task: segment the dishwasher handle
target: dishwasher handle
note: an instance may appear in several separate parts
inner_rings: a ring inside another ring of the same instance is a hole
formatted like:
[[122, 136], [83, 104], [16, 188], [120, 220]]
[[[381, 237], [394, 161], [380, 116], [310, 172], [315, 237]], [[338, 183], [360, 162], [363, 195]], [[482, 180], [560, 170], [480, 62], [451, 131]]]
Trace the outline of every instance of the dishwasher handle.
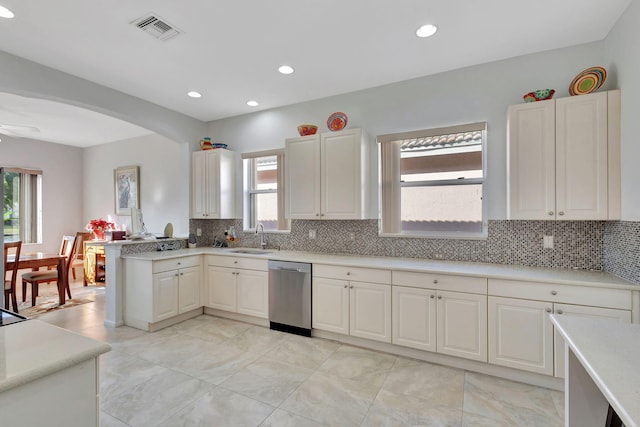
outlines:
[[301, 269], [297, 268], [289, 268], [281, 267], [277, 267], [275, 268], [270, 268], [273, 270], [279, 270], [295, 272], [301, 273], [303, 272]]

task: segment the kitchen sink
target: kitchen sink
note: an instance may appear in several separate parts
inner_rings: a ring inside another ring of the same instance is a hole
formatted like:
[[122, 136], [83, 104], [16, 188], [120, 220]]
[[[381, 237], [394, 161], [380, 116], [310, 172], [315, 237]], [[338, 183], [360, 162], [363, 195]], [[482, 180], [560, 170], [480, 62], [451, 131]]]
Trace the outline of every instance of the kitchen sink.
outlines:
[[230, 251], [231, 253], [246, 254], [268, 254], [272, 252], [260, 249], [235, 249]]

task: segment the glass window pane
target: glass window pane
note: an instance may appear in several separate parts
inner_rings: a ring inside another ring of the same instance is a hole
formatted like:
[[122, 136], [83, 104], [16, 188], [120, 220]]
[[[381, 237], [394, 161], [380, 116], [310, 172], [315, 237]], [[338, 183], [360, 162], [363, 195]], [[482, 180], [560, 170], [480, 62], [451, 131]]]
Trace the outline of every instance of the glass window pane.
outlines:
[[20, 174], [15, 172], [6, 172], [4, 182], [4, 217], [4, 241], [11, 241], [20, 240]]
[[253, 220], [252, 229], [259, 223], [262, 223], [265, 230], [278, 230], [277, 193], [261, 193], [252, 195], [253, 213]]
[[482, 184], [472, 184], [470, 185], [436, 186], [416, 187], [401, 187], [401, 217], [402, 231], [447, 231], [482, 232]]
[[254, 185], [253, 189], [257, 189], [261, 190], [268, 189], [277, 189], [277, 156], [269, 156], [265, 157], [261, 157], [254, 159], [255, 164], [253, 181]]

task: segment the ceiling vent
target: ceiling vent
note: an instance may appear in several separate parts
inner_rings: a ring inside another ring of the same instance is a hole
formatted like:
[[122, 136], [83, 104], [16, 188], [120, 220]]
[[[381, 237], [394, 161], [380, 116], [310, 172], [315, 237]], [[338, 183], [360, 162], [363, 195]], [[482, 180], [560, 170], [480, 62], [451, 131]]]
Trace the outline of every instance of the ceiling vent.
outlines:
[[182, 31], [167, 22], [153, 13], [149, 13], [144, 16], [133, 21], [131, 23], [143, 31], [157, 39], [164, 41], [168, 40], [182, 33]]

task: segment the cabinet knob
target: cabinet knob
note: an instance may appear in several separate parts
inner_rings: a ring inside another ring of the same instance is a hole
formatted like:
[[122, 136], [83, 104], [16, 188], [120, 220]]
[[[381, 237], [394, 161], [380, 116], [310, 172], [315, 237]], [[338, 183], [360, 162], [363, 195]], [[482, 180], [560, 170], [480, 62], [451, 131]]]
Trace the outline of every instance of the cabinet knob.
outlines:
[[558, 213], [558, 215], [563, 216], [564, 215], [564, 211], [563, 213], [562, 211]]
[[352, 274], [349, 272], [347, 272], [346, 275], [349, 276]]
[[344, 288], [348, 288], [348, 284], [347, 286], [345, 283]]
[[551, 308], [546, 308], [546, 312], [549, 313], [553, 312], [552, 311]]
[[553, 216], [554, 212], [553, 211], [549, 211], [548, 214], [549, 216]]
[[178, 273], [175, 273], [174, 276], [177, 277], [178, 277]]
[[177, 262], [177, 265], [181, 265], [181, 262]]
[[434, 295], [430, 295], [430, 298], [433, 299], [436, 297]]
[[434, 282], [432, 283], [437, 284], [438, 282], [438, 280], [436, 279], [432, 281]]
[[442, 298], [441, 294], [440, 296], [439, 294], [438, 299], [441, 300]]
[[350, 289], [353, 289], [355, 287], [352, 285], [350, 285]]
[[185, 274], [181, 272], [180, 275], [181, 276]]
[[318, 214], [317, 212], [315, 216], [320, 216], [319, 212]]
[[563, 314], [563, 310], [557, 310], [556, 312], [557, 314], [562, 315]]
[[551, 295], [555, 295], [553, 296], [557, 295], [557, 291], [553, 290], [555, 291], [551, 291]]
[[236, 260], [235, 259], [234, 264], [237, 264], [239, 262]]

